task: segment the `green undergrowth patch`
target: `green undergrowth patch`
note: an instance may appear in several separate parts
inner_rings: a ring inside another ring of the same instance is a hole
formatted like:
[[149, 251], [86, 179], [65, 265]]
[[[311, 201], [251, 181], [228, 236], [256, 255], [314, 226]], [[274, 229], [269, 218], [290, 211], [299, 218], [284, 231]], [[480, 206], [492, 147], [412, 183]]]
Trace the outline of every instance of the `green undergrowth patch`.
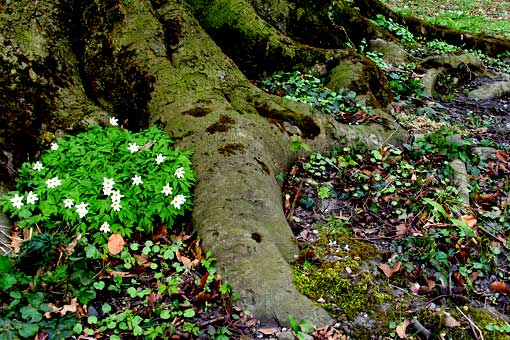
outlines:
[[339, 122], [356, 125], [379, 119], [378, 118], [373, 108], [362, 101], [358, 100], [356, 92], [343, 89], [336, 91], [332, 90], [324, 86], [324, 80], [316, 77], [309, 73], [305, 74], [298, 71], [276, 73], [262, 80], [260, 83], [261, 88], [269, 93], [284, 97], [291, 100], [311, 105], [315, 108], [325, 113], [333, 115]]
[[390, 18], [386, 19], [382, 14], [378, 14], [373, 22], [378, 26], [383, 28], [387, 30], [399, 38], [403, 45], [411, 46], [417, 43], [412, 33], [408, 29], [408, 28], [402, 25], [395, 22]]
[[[508, 313], [507, 285], [510, 254], [507, 237], [510, 227], [507, 199], [510, 186], [510, 156], [507, 151], [492, 149], [492, 156], [485, 158], [475, 152], [472, 145], [444, 127], [401, 147], [387, 146], [377, 150], [369, 150], [363, 146], [345, 147], [327, 154], [313, 154], [308, 158], [300, 158], [285, 178], [284, 191], [286, 213], [303, 250], [295, 265], [297, 286], [306, 294], [322, 304], [335, 315], [344, 315], [350, 328], [359, 321], [361, 310], [369, 314], [387, 302], [399, 302], [383, 312], [384, 322], [398, 323], [416, 318], [437, 337], [440, 330], [453, 338], [464, 338], [470, 331], [469, 316], [464, 316], [455, 309], [472, 303], [494, 307], [502, 314]], [[505, 333], [503, 320], [494, 315], [489, 323], [486, 319], [476, 319], [486, 336], [495, 331]], [[386, 282], [380, 276], [402, 291], [398, 298], [385, 288]], [[462, 160], [467, 172], [466, 178], [454, 166], [454, 160]], [[469, 190], [467, 201], [459, 186], [465, 180]], [[408, 296], [414, 296], [415, 311], [409, 311]], [[434, 301], [433, 308], [428, 308], [426, 301]], [[447, 317], [449, 312], [455, 322]]]
[[24, 163], [20, 169], [16, 189], [0, 198], [0, 206], [16, 223], [12, 233], [13, 257], [0, 256], [0, 340], [37, 338], [66, 339], [74, 337], [126, 339], [196, 338], [200, 336], [221, 340], [239, 336], [240, 324], [250, 316], [231, 305], [234, 295], [230, 286], [222, 282], [214, 266], [214, 258], [202, 250], [199, 239], [191, 237], [192, 229], [188, 223], [194, 180], [189, 154], [172, 147], [172, 140], [156, 127], [136, 133], [118, 127], [116, 119], [111, 118], [112, 127], [93, 127], [86, 132], [57, 139], [37, 161]]
[[[510, 51], [501, 54], [496, 58], [490, 57], [478, 50], [471, 49], [467, 49], [462, 46], [455, 46], [440, 40], [425, 41], [423, 38], [415, 38], [406, 26], [397, 23], [390, 19], [378, 14], [373, 22], [380, 27], [391, 33], [399, 39], [409, 54], [418, 60], [432, 55], [455, 54], [467, 53], [475, 56], [486, 66], [488, 70], [498, 73], [503, 73], [510, 74], [510, 67], [508, 63], [508, 59]], [[407, 63], [397, 65], [393, 65], [386, 62], [382, 52], [375, 50], [368, 50], [366, 41], [362, 41], [358, 48], [358, 52], [368, 57], [382, 69], [387, 74], [389, 86], [395, 97], [396, 101], [412, 100], [413, 101], [422, 101], [426, 99], [424, 95], [421, 80], [423, 70], [420, 69], [418, 62], [414, 61]], [[442, 80], [446, 82], [450, 80]]]

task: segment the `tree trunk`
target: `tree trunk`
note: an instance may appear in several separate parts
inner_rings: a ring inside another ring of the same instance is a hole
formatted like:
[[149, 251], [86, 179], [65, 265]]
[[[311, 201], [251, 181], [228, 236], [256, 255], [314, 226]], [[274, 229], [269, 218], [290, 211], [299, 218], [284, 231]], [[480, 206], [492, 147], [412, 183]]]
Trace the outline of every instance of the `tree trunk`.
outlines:
[[193, 164], [198, 180], [194, 198], [193, 221], [206, 249], [214, 252], [221, 275], [242, 295], [239, 304], [263, 321], [275, 318], [285, 324], [290, 313], [298, 319], [308, 319], [320, 325], [331, 321], [327, 313], [295, 290], [290, 262], [298, 250], [282, 209], [281, 192], [274, 175], [284, 170], [297, 155], [290, 151], [290, 136], [297, 131], [315, 151], [324, 151], [352, 142], [363, 141], [371, 147], [403, 142], [408, 136], [390, 116], [381, 111], [386, 123], [352, 126], [340, 124], [332, 116], [319, 113], [308, 106], [263, 93], [248, 80], [282, 69], [320, 64], [328, 71], [344, 60], [361, 64], [368, 80], [367, 90], [372, 90], [375, 103], [382, 107], [387, 103], [383, 75], [372, 62], [346, 47], [359, 44], [363, 38], [396, 39], [380, 30], [345, 1], [175, 0], [134, 1], [130, 0], [101, 1], [21, 0], [0, 3], [0, 111], [7, 113], [0, 118], [0, 166], [3, 181], [14, 180], [16, 167], [23, 161], [34, 158], [39, 150], [63, 132], [77, 132], [92, 123], [106, 124], [108, 116], [114, 116], [135, 131], [153, 124], [161, 125], [176, 141], [179, 147], [193, 152]]

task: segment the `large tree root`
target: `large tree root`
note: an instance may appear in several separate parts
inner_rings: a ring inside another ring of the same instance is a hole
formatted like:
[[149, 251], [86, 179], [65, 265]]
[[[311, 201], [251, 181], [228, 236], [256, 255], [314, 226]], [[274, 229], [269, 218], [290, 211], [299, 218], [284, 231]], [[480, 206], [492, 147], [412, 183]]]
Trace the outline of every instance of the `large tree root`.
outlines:
[[[219, 49], [183, 7], [173, 1], [158, 7], [155, 16], [146, 8], [122, 7], [124, 17], [113, 26], [111, 31], [95, 36], [112, 36], [109, 51], [129, 51], [129, 63], [139, 69], [145, 69], [145, 79], [152, 79], [153, 94], [147, 105], [150, 122], [163, 124], [169, 134], [177, 137], [180, 147], [193, 151], [193, 160], [198, 179], [194, 201], [193, 222], [207, 249], [211, 250], [217, 259], [221, 273], [241, 295], [240, 304], [249, 309], [261, 320], [276, 318], [286, 324], [289, 313], [322, 324], [331, 321], [326, 313], [297, 292], [292, 282], [293, 275], [288, 263], [296, 253], [297, 249], [281, 207], [280, 187], [273, 176], [288, 165], [295, 155], [291, 154], [289, 136], [279, 128], [285, 124], [295, 125], [309, 139], [305, 141], [319, 151], [339, 146], [339, 140], [367, 140], [373, 147], [389, 141], [398, 142], [406, 134], [402, 131], [392, 131], [380, 126], [352, 127], [343, 126], [330, 117], [319, 114], [302, 105], [289, 103], [265, 94], [249, 83], [231, 61], [225, 58]], [[161, 38], [173, 36], [171, 57], [164, 58], [165, 53], [149, 55], [164, 42]], [[91, 69], [103, 63], [102, 57], [91, 50], [84, 52]], [[86, 37], [89, 46], [96, 46], [92, 35]], [[100, 74], [90, 73], [89, 79], [102, 79]], [[95, 15], [92, 4], [86, 12]]]

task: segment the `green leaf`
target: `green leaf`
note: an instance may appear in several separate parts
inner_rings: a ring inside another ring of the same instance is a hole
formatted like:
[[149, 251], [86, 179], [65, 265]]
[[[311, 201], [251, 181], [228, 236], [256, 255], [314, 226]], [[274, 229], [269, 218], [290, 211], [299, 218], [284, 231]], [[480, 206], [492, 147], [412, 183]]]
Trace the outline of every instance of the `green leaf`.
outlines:
[[306, 334], [310, 334], [313, 332], [314, 328], [314, 324], [309, 320], [303, 320], [299, 323], [299, 327], [302, 332]]
[[97, 248], [93, 245], [91, 244], [87, 244], [89, 245], [85, 246], [86, 257], [92, 259], [100, 259], [102, 255]]
[[0, 255], [0, 273], [6, 273], [12, 271], [13, 267], [13, 263], [11, 258], [6, 256]]
[[20, 310], [22, 318], [28, 321], [36, 323], [42, 320], [42, 315], [36, 308], [29, 306], [22, 306]]
[[183, 314], [184, 317], [190, 318], [194, 316], [195, 316], [195, 311], [192, 309], [186, 309]]
[[101, 308], [102, 312], [105, 314], [109, 313], [110, 311], [111, 313], [112, 307], [110, 304], [106, 303], [104, 303]]
[[299, 327], [297, 323], [292, 315], [289, 315], [289, 323], [291, 328], [294, 332], [295, 333], [299, 332]]
[[97, 324], [98, 320], [97, 316], [88, 316], [87, 321], [90, 324]]
[[6, 291], [16, 284], [17, 282], [16, 278], [14, 275], [8, 274], [0, 274], [0, 290], [2, 290]]
[[96, 298], [96, 294], [95, 290], [85, 288], [79, 292], [78, 298], [80, 302], [84, 304], [88, 304], [88, 303]]
[[170, 318], [171, 316], [170, 311], [168, 310], [162, 310], [160, 314], [160, 318], [166, 320]]
[[81, 323], [76, 323], [73, 328], [73, 333], [76, 334], [82, 334], [83, 330], [83, 327]]
[[103, 290], [105, 286], [105, 282], [103, 281], [93, 282], [93, 287], [98, 290]]
[[35, 292], [37, 293], [29, 294], [27, 297], [29, 304], [36, 308], [40, 308], [39, 307], [42, 303], [44, 300], [45, 294], [42, 292]]
[[38, 333], [39, 327], [37, 324], [21, 323], [20, 326], [21, 326], [18, 330], [19, 334], [24, 338], [31, 338], [35, 336]]
[[138, 293], [137, 289], [133, 287], [129, 287], [127, 290], [127, 292], [130, 296], [131, 298], [135, 298], [138, 294]]
[[429, 198], [425, 197], [424, 199], [423, 197], [423, 203], [427, 204], [431, 206], [437, 211], [441, 213], [441, 214], [444, 218], [448, 219], [448, 215], [443, 206], [438, 203], [435, 201]]

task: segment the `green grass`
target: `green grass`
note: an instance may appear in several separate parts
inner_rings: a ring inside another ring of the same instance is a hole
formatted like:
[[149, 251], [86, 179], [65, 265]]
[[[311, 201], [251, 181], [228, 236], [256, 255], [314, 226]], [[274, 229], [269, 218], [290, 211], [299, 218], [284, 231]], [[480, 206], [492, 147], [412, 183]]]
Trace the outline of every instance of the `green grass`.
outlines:
[[458, 1], [446, 0], [441, 1], [435, 0], [411, 1], [407, 0], [382, 0], [400, 13], [407, 14], [416, 15], [431, 23], [443, 25], [457, 29], [478, 33], [484, 33], [509, 39], [510, 37], [510, 2], [507, 1], [469, 0]]

